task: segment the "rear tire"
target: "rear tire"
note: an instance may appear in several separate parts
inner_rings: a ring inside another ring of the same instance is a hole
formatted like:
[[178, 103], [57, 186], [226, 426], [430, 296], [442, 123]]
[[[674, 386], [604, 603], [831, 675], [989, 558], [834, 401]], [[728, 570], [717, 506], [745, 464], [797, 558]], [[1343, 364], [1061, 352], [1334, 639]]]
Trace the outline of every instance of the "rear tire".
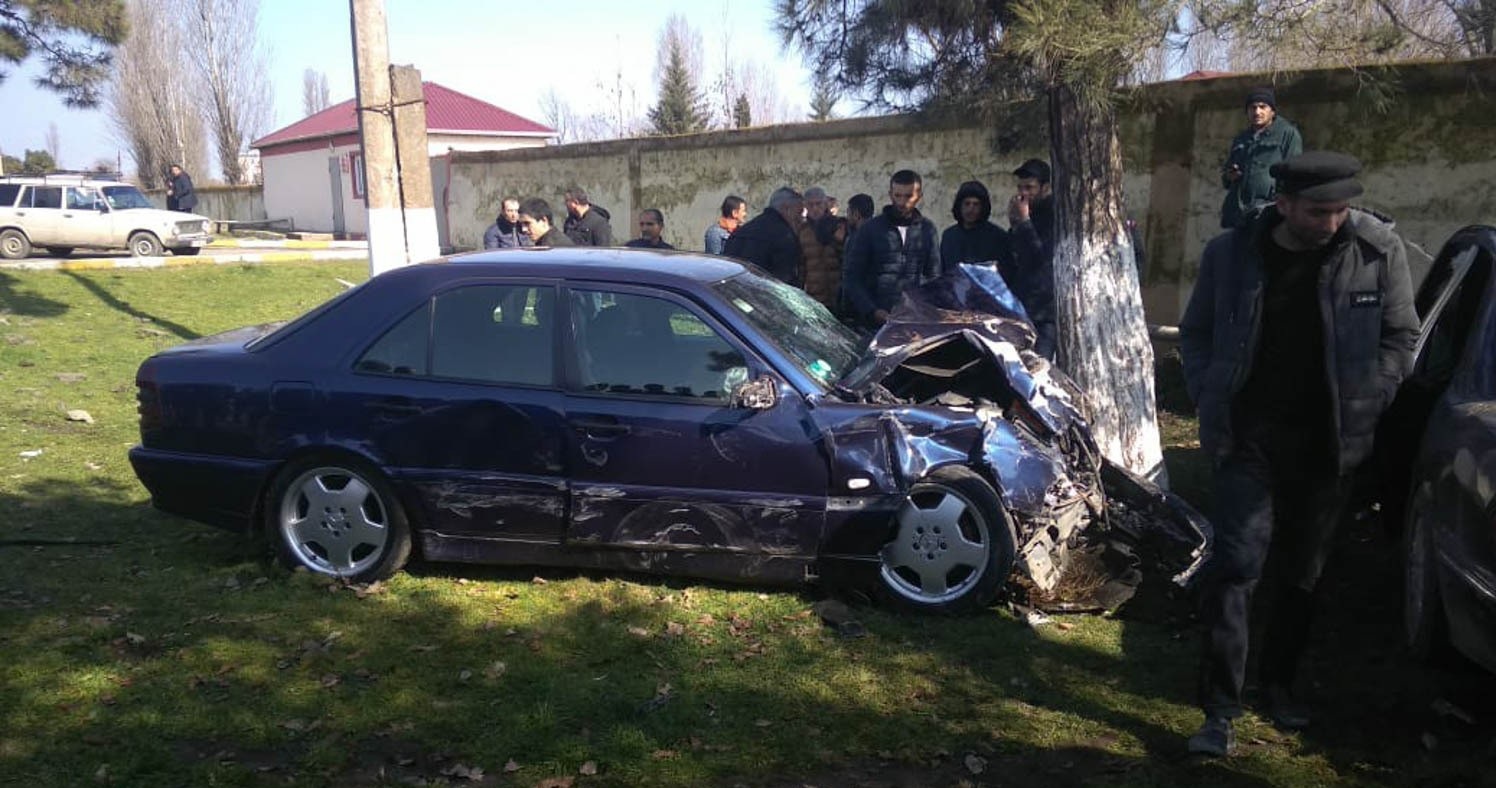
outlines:
[[292, 463], [282, 470], [273, 484], [265, 505], [266, 531], [274, 541], [281, 560], [290, 568], [301, 567], [313, 572], [357, 582], [369, 582], [390, 577], [405, 565], [413, 548], [409, 523], [398, 499], [384, 476], [371, 466], [342, 457], [314, 456]]
[[129, 238], [128, 243], [129, 250], [134, 257], [150, 257], [161, 256], [163, 248], [160, 242], [154, 234], [143, 231], [132, 234]]
[[22, 231], [15, 229], [7, 229], [0, 233], [0, 258], [15, 260], [25, 259], [31, 255], [32, 248], [28, 238]]
[[969, 612], [987, 607], [1011, 572], [1015, 558], [1016, 534], [995, 490], [981, 476], [963, 466], [942, 467], [913, 485], [895, 516], [895, 536], [880, 552], [880, 592], [885, 600], [906, 611], [937, 614]]
[[74, 249], [73, 247], [60, 246], [49, 246], [47, 248], [48, 254], [54, 257], [67, 257], [72, 253]]

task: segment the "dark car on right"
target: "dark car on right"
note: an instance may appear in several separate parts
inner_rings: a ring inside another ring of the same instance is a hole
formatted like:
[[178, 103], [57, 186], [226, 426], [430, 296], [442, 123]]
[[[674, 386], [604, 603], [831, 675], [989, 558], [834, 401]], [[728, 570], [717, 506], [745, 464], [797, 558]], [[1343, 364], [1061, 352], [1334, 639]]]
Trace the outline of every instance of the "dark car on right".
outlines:
[[1403, 523], [1405, 568], [1404, 617], [1408, 642], [1416, 654], [1425, 657], [1447, 645], [1490, 671], [1496, 672], [1496, 276], [1496, 227], [1473, 226], [1456, 233], [1444, 246], [1420, 286], [1415, 304], [1422, 320], [1413, 369], [1384, 421], [1379, 441], [1390, 472], [1410, 481], [1406, 500], [1395, 501], [1387, 513]]

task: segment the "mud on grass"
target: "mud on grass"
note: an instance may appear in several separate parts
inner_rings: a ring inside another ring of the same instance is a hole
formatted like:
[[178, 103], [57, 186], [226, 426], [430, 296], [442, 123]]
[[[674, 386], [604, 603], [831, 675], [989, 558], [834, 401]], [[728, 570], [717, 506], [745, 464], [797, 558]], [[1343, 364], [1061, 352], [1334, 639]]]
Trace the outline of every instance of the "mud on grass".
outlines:
[[[964, 618], [915, 619], [858, 607], [867, 636], [843, 639], [822, 626], [810, 610], [816, 595], [624, 576], [425, 564], [377, 586], [349, 587], [275, 567], [263, 544], [152, 511], [123, 454], [136, 437], [133, 373], [138, 362], [157, 347], [235, 327], [291, 317], [365, 276], [362, 264], [277, 264], [113, 272], [0, 272], [0, 628], [0, 786], [293, 785], [602, 785], [1128, 785], [1481, 784], [1493, 754], [1491, 679], [1468, 671], [1413, 671], [1397, 647], [1395, 549], [1374, 531], [1349, 533], [1327, 576], [1327, 607], [1313, 665], [1322, 726], [1298, 736], [1280, 735], [1251, 715], [1242, 721], [1240, 756], [1203, 764], [1184, 757], [1183, 739], [1199, 721], [1190, 701], [1197, 649], [1186, 600], [1133, 601], [1111, 616], [1063, 616], [1034, 629], [1001, 608]], [[1174, 435], [1191, 433], [1189, 416], [1178, 415], [1168, 449], [1174, 478], [1195, 461]], [[1428, 710], [1440, 696], [1477, 715], [1473, 727], [1442, 720]], [[95, 424], [64, 423], [60, 406], [88, 409]]]

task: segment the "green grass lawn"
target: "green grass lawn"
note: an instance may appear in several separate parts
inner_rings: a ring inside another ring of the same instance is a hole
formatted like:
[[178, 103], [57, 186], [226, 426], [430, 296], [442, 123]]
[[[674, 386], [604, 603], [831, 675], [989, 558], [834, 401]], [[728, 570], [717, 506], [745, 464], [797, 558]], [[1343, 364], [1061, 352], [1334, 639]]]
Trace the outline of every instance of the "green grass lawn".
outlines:
[[[1182, 740], [1199, 721], [1191, 702], [1197, 644], [1185, 600], [1148, 592], [1114, 616], [1072, 616], [1033, 629], [1007, 610], [934, 621], [858, 609], [868, 636], [846, 640], [822, 625], [810, 610], [819, 593], [703, 585], [631, 576], [417, 564], [385, 584], [351, 588], [279, 569], [259, 542], [153, 512], [125, 457], [137, 437], [133, 377], [137, 363], [158, 348], [237, 326], [292, 317], [367, 275], [363, 262], [84, 272], [0, 272], [0, 784], [17, 786], [772, 785], [1472, 785], [1493, 779], [1492, 678], [1461, 668], [1432, 673], [1411, 668], [1397, 645], [1395, 554], [1391, 541], [1374, 528], [1349, 532], [1326, 580], [1327, 608], [1316, 658], [1321, 724], [1305, 735], [1282, 735], [1250, 715], [1240, 729], [1240, 755], [1213, 763], [1187, 759]], [[1188, 415], [1169, 412], [1162, 421], [1175, 487], [1201, 503], [1206, 481]], [[1442, 696], [1480, 717], [1476, 726], [1451, 723], [1428, 710]], [[74, 409], [87, 410], [94, 423], [67, 420]]]

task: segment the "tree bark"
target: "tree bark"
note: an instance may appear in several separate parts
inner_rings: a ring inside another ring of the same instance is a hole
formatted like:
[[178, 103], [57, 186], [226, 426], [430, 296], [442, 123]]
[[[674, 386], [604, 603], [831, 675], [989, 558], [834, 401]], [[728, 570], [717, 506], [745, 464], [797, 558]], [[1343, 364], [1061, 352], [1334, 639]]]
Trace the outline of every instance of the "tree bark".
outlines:
[[1154, 397], [1154, 356], [1143, 311], [1134, 249], [1126, 228], [1122, 189], [1122, 162], [1114, 109], [1083, 104], [1069, 88], [1055, 86], [1049, 92], [1055, 221], [1054, 281], [1057, 312], [1059, 364], [1086, 392], [1088, 413], [1094, 437], [1106, 458], [1136, 473], [1166, 484]]

